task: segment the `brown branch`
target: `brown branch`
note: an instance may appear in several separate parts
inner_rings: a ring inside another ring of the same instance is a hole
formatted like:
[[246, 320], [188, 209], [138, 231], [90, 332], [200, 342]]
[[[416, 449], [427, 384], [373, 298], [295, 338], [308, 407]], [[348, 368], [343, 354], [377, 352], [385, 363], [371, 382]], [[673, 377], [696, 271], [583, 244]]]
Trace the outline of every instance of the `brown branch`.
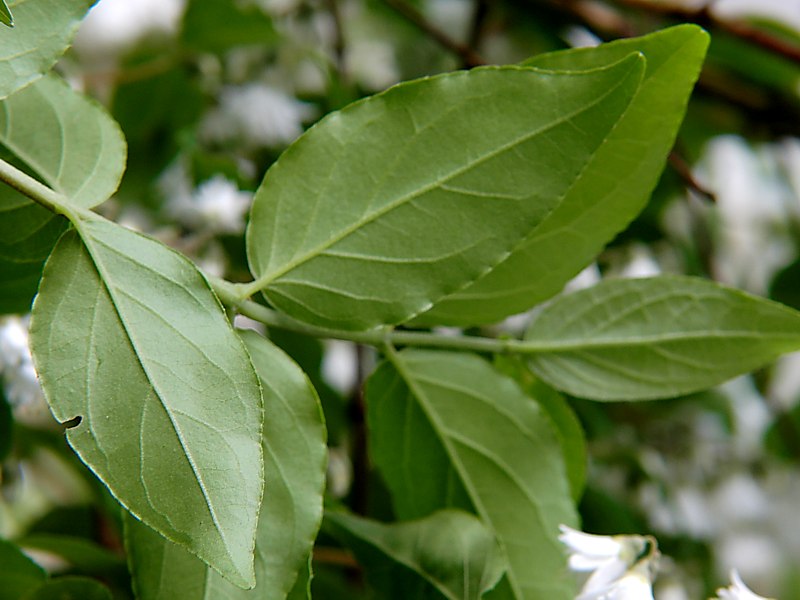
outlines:
[[313, 560], [318, 563], [339, 566], [354, 569], [359, 569], [360, 565], [352, 555], [348, 551], [337, 548], [329, 547], [322, 547], [318, 546], [313, 549]]
[[613, 0], [616, 4], [651, 13], [655, 13], [695, 23], [702, 26], [713, 27], [753, 44], [796, 63], [800, 63], [800, 46], [789, 42], [739, 20], [730, 20], [721, 18], [714, 14], [711, 6], [714, 2], [709, 2], [697, 9], [689, 9], [674, 5], [667, 5], [647, 0]]
[[343, 21], [340, 8], [337, 0], [324, 0], [334, 25], [334, 51], [336, 67], [340, 73], [343, 73], [345, 61], [345, 42]]
[[675, 172], [684, 182], [689, 189], [704, 197], [712, 202], [716, 202], [716, 197], [714, 193], [707, 188], [696, 179], [691, 171], [690, 167], [684, 158], [674, 149], [668, 157], [669, 164]]
[[489, 0], [476, 0], [474, 11], [467, 39], [467, 46], [474, 49], [479, 48], [484, 32], [486, 18], [489, 12]]
[[480, 55], [467, 45], [454, 40], [448, 35], [425, 19], [422, 14], [405, 0], [384, 0], [386, 4], [435, 41], [442, 47], [460, 57], [464, 66], [468, 68], [488, 64]]

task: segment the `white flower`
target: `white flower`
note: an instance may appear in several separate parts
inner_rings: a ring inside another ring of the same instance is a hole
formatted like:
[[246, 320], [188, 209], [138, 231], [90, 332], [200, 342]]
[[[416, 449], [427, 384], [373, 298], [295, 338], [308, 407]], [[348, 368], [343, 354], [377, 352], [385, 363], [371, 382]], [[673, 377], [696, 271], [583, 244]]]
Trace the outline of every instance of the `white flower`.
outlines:
[[221, 175], [216, 175], [200, 184], [196, 189], [192, 190], [190, 178], [184, 162], [178, 161], [165, 170], [158, 183], [159, 190], [167, 200], [167, 210], [176, 219], [190, 228], [207, 230], [212, 232], [237, 234], [243, 232], [245, 225], [245, 217], [252, 200], [252, 193], [239, 190], [236, 183]]
[[194, 206], [197, 212], [211, 230], [223, 233], [241, 233], [244, 228], [244, 217], [251, 204], [252, 196], [250, 192], [240, 191], [235, 183], [221, 175], [217, 175], [201, 184], [196, 190], [194, 196]]
[[12, 406], [20, 407], [37, 404], [43, 397], [29, 348], [27, 325], [26, 320], [18, 317], [8, 317], [0, 321], [0, 369], [7, 399]]
[[574, 572], [591, 572], [575, 600], [653, 600], [652, 584], [658, 553], [653, 538], [635, 535], [606, 536], [587, 534], [561, 524], [560, 541], [566, 545], [570, 552], [569, 565]]
[[223, 89], [220, 96], [220, 106], [206, 115], [201, 125], [201, 135], [210, 141], [225, 142], [240, 140], [251, 147], [279, 147], [290, 143], [303, 132], [303, 123], [313, 120], [315, 113], [313, 106], [299, 100], [279, 89], [260, 83], [252, 83], [240, 86], [230, 86]]
[[731, 580], [731, 585], [726, 588], [719, 588], [717, 591], [718, 598], [715, 600], [769, 600], [754, 593], [744, 584], [735, 568], [730, 574]]

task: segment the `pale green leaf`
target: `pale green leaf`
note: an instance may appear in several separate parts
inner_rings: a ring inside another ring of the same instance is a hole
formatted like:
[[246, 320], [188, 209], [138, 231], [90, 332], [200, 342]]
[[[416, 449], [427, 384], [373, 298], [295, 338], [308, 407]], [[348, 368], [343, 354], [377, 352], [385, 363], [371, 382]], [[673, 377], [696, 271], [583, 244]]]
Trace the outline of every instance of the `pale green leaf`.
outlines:
[[269, 170], [255, 198], [247, 234], [249, 263], [256, 280], [250, 289], [263, 291], [270, 303], [296, 318], [327, 327], [358, 329], [403, 322], [481, 275], [507, 255], [557, 205], [611, 131], [639, 85], [644, 65], [640, 55], [633, 55], [612, 66], [583, 73], [550, 72], [518, 67], [489, 67], [408, 82], [331, 114], [294, 143]]
[[12, 0], [7, 4], [13, 11], [15, 28], [0, 28], [0, 99], [29, 84], [50, 70], [60, 56], [67, 49], [78, 26], [94, 0]]
[[683, 117], [688, 99], [704, 58], [709, 39], [708, 34], [695, 25], [681, 25], [638, 38], [620, 40], [594, 48], [582, 48], [540, 55], [526, 62], [529, 66], [570, 71], [597, 68], [619, 60], [632, 52], [641, 51], [647, 59], [647, 67], [642, 84], [628, 109], [551, 212], [533, 230], [523, 244], [483, 278], [439, 303], [419, 323], [466, 325], [493, 322], [522, 311], [554, 295], [592, 260], [644, 207], [659, 178]]
[[547, 415], [511, 379], [498, 373], [484, 360], [472, 354], [405, 350], [378, 368], [367, 384], [368, 420], [372, 458], [390, 489], [396, 513], [402, 519], [420, 518], [440, 508], [455, 507], [477, 513], [493, 531], [509, 560], [507, 579], [516, 599], [571, 600], [573, 591], [566, 569], [566, 559], [557, 538], [559, 523], [574, 524], [577, 519], [571, 499], [561, 450]]
[[46, 578], [45, 571], [24, 554], [18, 546], [4, 539], [0, 539], [0, 600], [18, 600], [26, 593], [38, 587]]
[[532, 400], [538, 403], [550, 418], [563, 453], [573, 501], [578, 502], [583, 494], [587, 476], [587, 449], [584, 431], [578, 418], [564, 396], [543, 382], [530, 371], [524, 358], [518, 355], [495, 355], [494, 366], [502, 373], [513, 378]]
[[[54, 76], [48, 76], [0, 101], [0, 142], [23, 167], [45, 184], [62, 194], [77, 206], [91, 207], [104, 201], [115, 191], [124, 170], [126, 151], [124, 139], [118, 126], [97, 103], [73, 91], [65, 82]], [[2, 185], [0, 189], [0, 312], [27, 312], [38, 284], [44, 262], [66, 225], [66, 221], [32, 202], [10, 187]]]
[[13, 16], [5, 0], [0, 0], [0, 23], [10, 27], [14, 27], [14, 21]]
[[308, 561], [321, 519], [327, 454], [324, 425], [318, 399], [306, 376], [292, 360], [268, 341], [252, 332], [241, 332], [264, 389], [264, 406], [266, 417], [263, 434], [265, 492], [258, 524], [255, 561], [256, 585], [253, 590], [241, 590], [211, 571], [207, 566], [179, 546], [168, 541], [149, 528], [129, 517], [126, 522], [126, 541], [134, 584], [139, 600], [284, 600], [300, 575], [308, 579]]
[[337, 537], [355, 553], [356, 557], [365, 568], [368, 579], [385, 600], [429, 599], [478, 600], [499, 581], [505, 570], [506, 564], [503, 554], [491, 531], [475, 516], [458, 510], [443, 510], [418, 520], [387, 524], [340, 512], [325, 513], [328, 526]]
[[26, 595], [22, 596], [19, 600], [112, 600], [112, 595], [106, 587], [97, 581], [83, 577], [68, 576], [51, 579]]
[[[66, 197], [75, 206], [90, 208], [104, 201], [116, 190], [125, 167], [126, 150], [124, 138], [118, 126], [102, 107], [94, 101], [74, 91], [59, 77], [50, 75], [0, 102], [0, 143], [31, 170], [32, 174], [52, 189]], [[3, 206], [19, 205], [21, 201], [4, 200]]]
[[46, 264], [31, 323], [32, 350], [44, 392], [55, 417], [62, 423], [80, 417], [67, 431], [67, 441], [124, 506], [144, 522], [189, 549], [240, 586], [254, 585], [253, 558], [258, 509], [261, 503], [263, 476], [261, 441], [262, 405], [258, 380], [243, 343], [235, 333], [204, 278], [187, 259], [155, 241], [111, 223], [99, 220], [80, 223], [81, 237], [69, 230], [60, 240]]
[[646, 279], [607, 280], [591, 288], [557, 298], [535, 319], [525, 337], [536, 351], [529, 359], [530, 367], [548, 383], [573, 395], [600, 400], [631, 400], [671, 397], [709, 388], [734, 376], [754, 370], [784, 353], [800, 349], [800, 313], [779, 304], [696, 278], [666, 276]]

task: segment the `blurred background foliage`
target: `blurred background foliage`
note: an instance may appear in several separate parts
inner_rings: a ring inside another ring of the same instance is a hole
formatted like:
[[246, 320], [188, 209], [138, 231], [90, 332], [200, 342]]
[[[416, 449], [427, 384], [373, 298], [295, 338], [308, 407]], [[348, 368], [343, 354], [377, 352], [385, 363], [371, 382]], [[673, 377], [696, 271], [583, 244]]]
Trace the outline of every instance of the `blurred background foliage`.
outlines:
[[[707, 277], [800, 307], [800, 0], [100, 0], [84, 22], [74, 46], [57, 67], [71, 84], [103, 102], [122, 126], [129, 145], [128, 170], [117, 195], [99, 210], [126, 225], [149, 233], [193, 257], [205, 271], [234, 280], [247, 279], [243, 235], [249, 200], [266, 170], [288, 144], [326, 113], [403, 80], [484, 64], [511, 64], [542, 52], [647, 33], [682, 21], [704, 25], [713, 36], [710, 52], [673, 153], [646, 211], [568, 286], [576, 289], [606, 277], [634, 277], [666, 272]], [[568, 398], [586, 434], [588, 482], [579, 503], [585, 530], [598, 533], [653, 533], [667, 556], [655, 589], [658, 600], [707, 597], [735, 566], [753, 589], [787, 600], [800, 597], [800, 356], [788, 355], [773, 366], [700, 395], [648, 403], [597, 403]], [[26, 316], [10, 315], [0, 319], [0, 537], [17, 541], [49, 572], [100, 577], [119, 598], [131, 598], [116, 503], [74, 457], [43, 402], [27, 349]], [[366, 457], [360, 383], [375, 365], [373, 351], [342, 342], [326, 342], [273, 330], [268, 334], [309, 373], [323, 400], [330, 433], [329, 501], [377, 518], [391, 518], [387, 494]], [[371, 597], [357, 563], [323, 528], [314, 557], [314, 597], [327, 599]], [[530, 315], [520, 315], [490, 328], [492, 334], [515, 334]], [[522, 381], [547, 396], [541, 382]], [[511, 363], [499, 366], [511, 374], [517, 368]]]

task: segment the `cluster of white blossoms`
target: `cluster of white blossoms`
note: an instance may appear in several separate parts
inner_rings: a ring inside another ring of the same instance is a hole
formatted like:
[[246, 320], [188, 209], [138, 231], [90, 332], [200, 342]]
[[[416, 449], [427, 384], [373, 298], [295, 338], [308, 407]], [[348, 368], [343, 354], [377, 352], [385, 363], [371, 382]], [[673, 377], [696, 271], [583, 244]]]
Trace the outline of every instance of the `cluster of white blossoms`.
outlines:
[[[575, 600], [653, 600], [653, 581], [656, 575], [659, 556], [656, 540], [652, 536], [630, 535], [609, 536], [589, 534], [561, 525], [560, 541], [569, 549], [569, 569], [587, 576]], [[770, 600], [757, 595], [748, 589], [734, 569], [731, 573], [731, 586], [717, 590], [717, 600]]]
[[238, 234], [245, 229], [245, 216], [250, 207], [253, 196], [252, 192], [240, 190], [236, 183], [219, 174], [203, 182], [194, 189], [184, 161], [178, 160], [165, 170], [158, 183], [159, 190], [167, 200], [167, 210], [171, 216], [190, 228], [198, 230], [206, 230], [213, 233]]
[[33, 363], [28, 343], [27, 319], [12, 316], [0, 319], [0, 383], [4, 388], [6, 398], [13, 407], [20, 407], [34, 405], [42, 398], [42, 394]]

